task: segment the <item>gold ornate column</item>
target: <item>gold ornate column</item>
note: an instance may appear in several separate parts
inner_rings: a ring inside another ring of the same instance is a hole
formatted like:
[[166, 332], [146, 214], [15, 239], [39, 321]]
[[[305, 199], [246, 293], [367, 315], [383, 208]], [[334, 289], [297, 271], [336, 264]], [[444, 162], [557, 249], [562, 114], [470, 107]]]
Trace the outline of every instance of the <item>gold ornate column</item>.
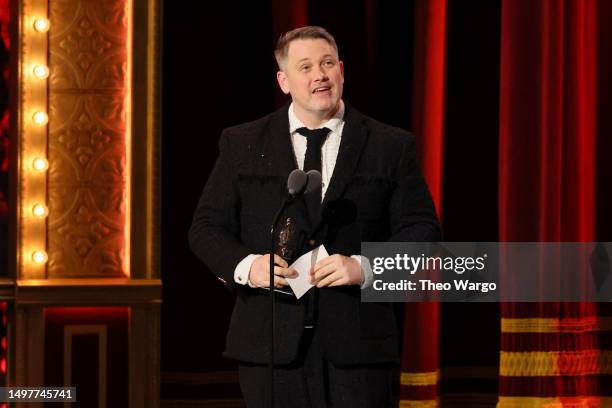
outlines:
[[129, 258], [124, 231], [129, 230], [129, 169], [128, 144], [131, 139], [130, 119], [131, 105], [130, 20], [130, 2], [125, 0], [49, 0], [49, 17], [51, 27], [49, 34], [49, 114], [48, 153], [50, 165], [48, 180], [48, 203], [49, 210], [47, 240], [49, 259], [46, 275], [50, 278], [88, 278], [129, 276], [129, 267], [124, 261]]
[[[15, 52], [18, 62], [18, 83], [15, 88], [13, 127], [19, 135], [14, 153], [18, 168], [13, 181], [17, 195], [15, 225], [15, 319], [9, 375], [15, 386], [62, 385], [48, 382], [80, 383], [83, 390], [95, 390], [80, 396], [98, 407], [154, 407], [159, 405], [159, 310], [161, 302], [161, 285], [158, 261], [159, 217], [160, 41], [160, 0], [12, 0], [18, 22]], [[87, 384], [87, 375], [76, 375], [89, 368], [72, 365], [94, 352], [103, 364], [91, 364], [92, 375], [102, 379], [96, 384]]]

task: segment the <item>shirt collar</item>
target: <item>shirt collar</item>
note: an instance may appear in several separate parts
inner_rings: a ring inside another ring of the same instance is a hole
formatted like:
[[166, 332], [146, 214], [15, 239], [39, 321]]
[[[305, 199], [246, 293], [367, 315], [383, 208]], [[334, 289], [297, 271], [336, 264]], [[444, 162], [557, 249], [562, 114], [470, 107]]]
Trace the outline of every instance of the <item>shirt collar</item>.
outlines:
[[[345, 106], [342, 100], [340, 100], [340, 106], [337, 112], [331, 119], [324, 123], [321, 127], [326, 127], [333, 132], [337, 131], [340, 126], [344, 121]], [[289, 107], [288, 112], [289, 124], [290, 130], [290, 134], [293, 134], [299, 128], [303, 127], [307, 127], [302, 122], [295, 114], [293, 109], [294, 105], [292, 101]]]

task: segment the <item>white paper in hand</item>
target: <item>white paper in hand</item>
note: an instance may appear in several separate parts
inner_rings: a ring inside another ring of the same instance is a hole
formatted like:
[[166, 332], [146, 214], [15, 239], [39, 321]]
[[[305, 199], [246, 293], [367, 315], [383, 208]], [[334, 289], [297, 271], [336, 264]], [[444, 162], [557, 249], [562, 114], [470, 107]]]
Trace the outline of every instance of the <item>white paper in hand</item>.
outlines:
[[290, 267], [296, 270], [298, 274], [298, 276], [294, 278], [286, 278], [297, 299], [301, 298], [304, 294], [314, 286], [310, 281], [310, 277], [309, 274], [312, 267], [319, 261], [329, 256], [329, 255], [324, 246], [320, 244], [320, 246], [298, 258]]

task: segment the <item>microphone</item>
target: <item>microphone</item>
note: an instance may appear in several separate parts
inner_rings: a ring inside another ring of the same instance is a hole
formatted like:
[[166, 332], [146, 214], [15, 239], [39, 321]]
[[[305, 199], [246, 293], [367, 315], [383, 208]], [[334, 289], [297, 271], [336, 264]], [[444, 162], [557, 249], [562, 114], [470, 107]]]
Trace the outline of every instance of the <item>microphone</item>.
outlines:
[[307, 179], [307, 183], [305, 191], [305, 193], [310, 193], [319, 189], [322, 185], [322, 176], [320, 172], [316, 170], [310, 170], [306, 173]]
[[[281, 204], [274, 217], [270, 226], [270, 235], [271, 241], [270, 256], [271, 266], [276, 247], [275, 239], [277, 234], [276, 231], [278, 227], [281, 232], [279, 235], [279, 247], [281, 248], [289, 242], [290, 238], [282, 232], [287, 228], [276, 225], [281, 216], [289, 204], [306, 192], [316, 189], [320, 182], [321, 176], [319, 172], [315, 171], [311, 171], [307, 173], [299, 169], [294, 169], [289, 175], [287, 181], [287, 194]], [[284, 257], [282, 250], [280, 256]], [[285, 244], [281, 244], [283, 241], [283, 235]], [[285, 293], [285, 292], [277, 289], [277, 291]], [[293, 293], [287, 292], [288, 295]]]
[[287, 182], [287, 188], [289, 196], [294, 198], [304, 193], [305, 190], [307, 190], [307, 182], [309, 186], [308, 176], [305, 172], [299, 169], [295, 169], [289, 174]]

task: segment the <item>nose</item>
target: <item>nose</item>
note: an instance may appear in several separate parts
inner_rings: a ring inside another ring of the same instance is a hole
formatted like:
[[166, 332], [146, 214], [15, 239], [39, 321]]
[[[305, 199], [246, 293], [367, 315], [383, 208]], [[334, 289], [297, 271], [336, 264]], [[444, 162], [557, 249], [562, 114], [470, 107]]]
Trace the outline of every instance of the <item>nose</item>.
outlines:
[[315, 76], [315, 81], [324, 82], [322, 81], [327, 81], [329, 78], [324, 67], [319, 65], [315, 70], [314, 72]]

